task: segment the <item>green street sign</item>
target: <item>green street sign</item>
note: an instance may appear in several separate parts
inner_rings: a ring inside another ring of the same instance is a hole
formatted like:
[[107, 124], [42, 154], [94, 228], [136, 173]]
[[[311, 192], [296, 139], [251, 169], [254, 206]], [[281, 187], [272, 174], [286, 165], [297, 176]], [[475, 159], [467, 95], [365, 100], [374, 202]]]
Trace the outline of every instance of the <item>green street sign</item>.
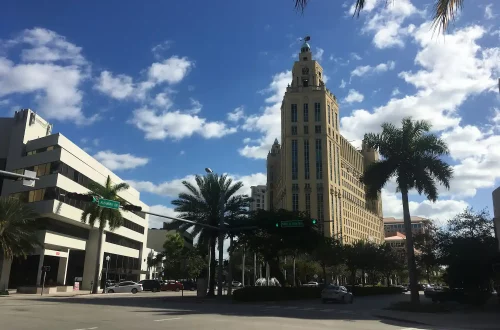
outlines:
[[98, 206], [100, 207], [114, 209], [119, 209], [120, 205], [120, 202], [116, 201], [103, 199], [99, 199], [98, 202]]
[[300, 227], [304, 227], [304, 223], [303, 220], [291, 220], [287, 221], [281, 221], [281, 227], [284, 228]]

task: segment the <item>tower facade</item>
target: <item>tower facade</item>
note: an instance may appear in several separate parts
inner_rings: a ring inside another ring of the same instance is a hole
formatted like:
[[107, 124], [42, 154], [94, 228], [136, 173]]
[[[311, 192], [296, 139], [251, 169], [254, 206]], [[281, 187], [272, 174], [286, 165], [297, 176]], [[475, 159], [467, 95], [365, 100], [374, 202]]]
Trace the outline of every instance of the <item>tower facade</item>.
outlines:
[[305, 41], [301, 48], [298, 59], [293, 66], [292, 81], [287, 88], [281, 105], [281, 145], [276, 139], [267, 158], [267, 184], [269, 208], [297, 211], [305, 211], [318, 220], [325, 236], [339, 236], [345, 244], [361, 239], [381, 243], [384, 239], [382, 208], [381, 200], [367, 201], [365, 197], [365, 188], [359, 179], [368, 164], [379, 159], [377, 151], [368, 149], [364, 144], [359, 151], [343, 137], [339, 130], [339, 108], [336, 97], [325, 87], [323, 69], [319, 63], [313, 59], [311, 49]]

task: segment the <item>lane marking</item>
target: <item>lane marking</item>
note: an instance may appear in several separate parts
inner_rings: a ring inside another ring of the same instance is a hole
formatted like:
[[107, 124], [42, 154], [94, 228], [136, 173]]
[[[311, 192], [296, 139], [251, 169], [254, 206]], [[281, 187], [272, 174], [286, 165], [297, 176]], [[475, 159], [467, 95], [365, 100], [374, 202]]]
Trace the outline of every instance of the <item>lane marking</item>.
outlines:
[[90, 327], [92, 328], [87, 328], [87, 330], [93, 330], [99, 328], [97, 327]]
[[175, 317], [177, 318], [171, 318], [163, 319], [153, 320], [156, 322], [168, 321], [173, 320], [178, 320], [182, 318], [179, 317]]
[[310, 307], [312, 308], [304, 308], [301, 310], [305, 311], [316, 310], [316, 308], [314, 307]]

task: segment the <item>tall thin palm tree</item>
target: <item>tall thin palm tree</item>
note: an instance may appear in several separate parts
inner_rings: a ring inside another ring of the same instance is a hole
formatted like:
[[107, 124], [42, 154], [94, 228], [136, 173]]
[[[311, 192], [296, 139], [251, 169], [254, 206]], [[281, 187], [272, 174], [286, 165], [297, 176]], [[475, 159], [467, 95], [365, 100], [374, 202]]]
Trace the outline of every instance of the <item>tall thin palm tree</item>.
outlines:
[[[235, 195], [243, 186], [242, 182], [233, 183], [233, 180], [226, 175], [208, 174], [204, 176], [195, 176], [196, 186], [184, 180], [183, 184], [187, 191], [179, 194], [178, 199], [172, 201], [172, 204], [176, 206], [175, 211], [180, 213], [180, 218], [194, 221], [198, 223], [214, 226], [218, 226], [220, 213], [220, 200], [221, 194], [224, 201], [224, 214], [230, 215], [234, 217], [247, 211], [249, 204], [249, 198], [244, 195]], [[207, 246], [210, 250], [210, 274], [209, 295], [214, 295], [215, 286], [216, 256], [215, 249], [218, 232], [209, 228], [195, 225], [189, 223], [178, 221], [173, 221], [166, 227], [169, 229], [185, 231], [191, 228], [193, 237], [198, 237], [198, 244], [202, 246]]]
[[[447, 29], [450, 21], [454, 20], [458, 12], [463, 8], [464, 0], [435, 0], [434, 8], [433, 27], [439, 30], [444, 33]], [[362, 11], [366, 4], [366, 0], [355, 0], [355, 5], [354, 16], [359, 16], [360, 12]], [[311, 0], [295, 0], [295, 7], [300, 10], [303, 11], [307, 5]], [[397, 0], [391, 0], [394, 1], [399, 1]]]
[[376, 199], [387, 182], [392, 178], [396, 178], [398, 191], [401, 192], [406, 240], [408, 269], [410, 280], [412, 302], [418, 303], [419, 299], [411, 222], [409, 207], [409, 191], [415, 188], [419, 194], [423, 194], [431, 201], [435, 202], [438, 197], [438, 182], [449, 190], [449, 182], [453, 175], [453, 168], [439, 158], [448, 154], [448, 148], [445, 142], [433, 134], [429, 133], [431, 126], [427, 121], [414, 121], [410, 118], [403, 118], [402, 127], [398, 128], [392, 124], [386, 122], [382, 126], [382, 133], [378, 134], [369, 133], [364, 136], [364, 147], [378, 150], [382, 159], [366, 167], [361, 180], [366, 186], [366, 194], [368, 199]]
[[4, 259], [11, 259], [15, 257], [25, 257], [41, 245], [36, 234], [36, 219], [37, 215], [30, 206], [15, 198], [1, 197], [0, 200], [0, 253], [2, 253]]
[[[102, 240], [105, 229], [107, 225], [111, 231], [120, 227], [123, 223], [123, 218], [120, 211], [117, 209], [101, 208], [95, 203], [89, 203], [88, 202], [81, 215], [81, 221], [88, 224], [93, 228], [98, 220], [99, 224], [99, 233], [97, 254], [95, 271], [92, 292], [97, 294], [100, 264], [100, 257], [102, 253]], [[129, 188], [129, 184], [125, 183], [113, 184], [109, 175], [104, 186], [94, 182], [93, 181], [89, 187], [90, 191], [87, 195], [97, 196], [104, 199], [118, 201], [122, 201], [122, 199], [118, 197], [118, 193]]]

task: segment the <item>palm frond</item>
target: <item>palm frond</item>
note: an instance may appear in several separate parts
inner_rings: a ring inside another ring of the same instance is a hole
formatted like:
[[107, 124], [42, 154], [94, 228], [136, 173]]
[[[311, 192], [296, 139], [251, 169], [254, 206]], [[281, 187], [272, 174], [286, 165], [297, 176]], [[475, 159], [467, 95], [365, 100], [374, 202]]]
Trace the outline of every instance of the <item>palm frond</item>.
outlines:
[[392, 159], [386, 159], [370, 164], [366, 169], [361, 178], [361, 182], [365, 185], [367, 198], [371, 200], [377, 199], [378, 195], [382, 189], [392, 176], [393, 177], [396, 173], [398, 164]]
[[432, 25], [434, 30], [440, 32], [444, 33], [447, 29], [450, 21], [454, 20], [459, 10], [463, 9], [464, 0], [436, 0], [435, 8], [435, 12]]

